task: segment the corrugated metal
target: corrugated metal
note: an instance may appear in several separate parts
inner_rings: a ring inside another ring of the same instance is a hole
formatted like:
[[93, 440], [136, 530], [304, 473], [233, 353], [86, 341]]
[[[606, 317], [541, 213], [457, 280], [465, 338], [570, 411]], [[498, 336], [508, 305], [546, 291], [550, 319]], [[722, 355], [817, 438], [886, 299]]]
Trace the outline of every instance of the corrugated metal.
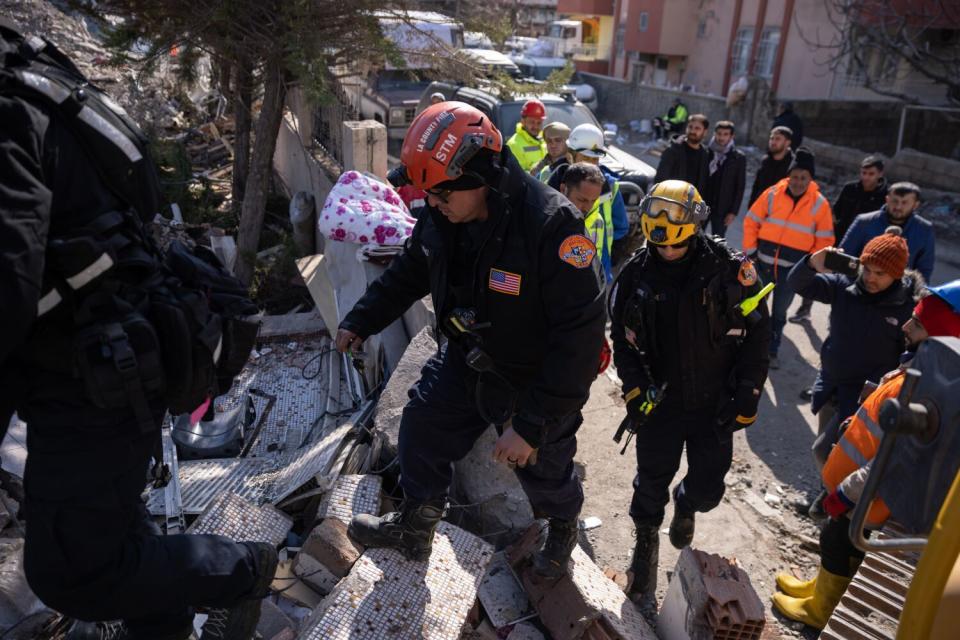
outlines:
[[[897, 634], [898, 623], [909, 587], [914, 574], [918, 557], [916, 553], [897, 554], [885, 553], [868, 553], [820, 636], [824, 640], [894, 640]], [[892, 527], [878, 534], [882, 540], [901, 536]]]

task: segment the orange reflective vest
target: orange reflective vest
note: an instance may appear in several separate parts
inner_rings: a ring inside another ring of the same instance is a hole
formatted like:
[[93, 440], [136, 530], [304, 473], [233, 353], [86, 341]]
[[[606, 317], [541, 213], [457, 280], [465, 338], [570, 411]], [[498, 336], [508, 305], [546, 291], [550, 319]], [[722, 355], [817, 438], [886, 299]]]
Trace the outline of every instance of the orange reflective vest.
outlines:
[[795, 201], [787, 191], [789, 181], [786, 177], [762, 193], [749, 209], [744, 220], [743, 249], [748, 255], [756, 251], [759, 261], [778, 267], [790, 268], [806, 255], [832, 245], [834, 241], [833, 222], [831, 208], [825, 197], [820, 193], [818, 185], [812, 181], [803, 196]]
[[[872, 461], [876, 455], [883, 433], [878, 421], [881, 405], [885, 399], [898, 397], [905, 376], [900, 372], [882, 384], [863, 402], [836, 446], [832, 450], [822, 471], [822, 479], [829, 492], [833, 492], [852, 473]], [[887, 506], [879, 497], [874, 499], [867, 516], [867, 522], [871, 525], [879, 525], [884, 523], [891, 514]]]

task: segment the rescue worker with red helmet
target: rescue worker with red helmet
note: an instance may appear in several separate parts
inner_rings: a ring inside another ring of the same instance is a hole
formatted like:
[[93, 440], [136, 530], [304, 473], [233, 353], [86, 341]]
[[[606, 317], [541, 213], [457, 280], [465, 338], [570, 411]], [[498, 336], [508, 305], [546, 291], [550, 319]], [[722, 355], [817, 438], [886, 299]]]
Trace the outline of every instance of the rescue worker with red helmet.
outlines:
[[669, 531], [670, 542], [679, 549], [692, 543], [696, 512], [707, 512], [718, 505], [725, 491], [724, 478], [732, 461], [733, 433], [756, 421], [761, 390], [766, 378], [770, 322], [757, 272], [750, 260], [700, 231], [710, 212], [694, 185], [678, 180], [666, 180], [653, 186], [641, 202], [641, 229], [648, 243], [627, 261], [612, 287], [610, 299], [614, 361], [622, 382], [627, 411], [626, 426], [636, 437], [637, 470], [630, 513], [636, 528], [636, 543], [631, 564], [633, 579], [628, 593], [646, 614], [654, 613], [660, 528], [670, 496], [669, 488], [686, 446], [688, 473], [673, 490], [674, 512]]
[[543, 124], [546, 118], [546, 107], [539, 99], [531, 99], [526, 101], [522, 107], [520, 120], [517, 124], [515, 133], [507, 140], [506, 144], [524, 172], [528, 172], [546, 156], [547, 152], [546, 145], [541, 135]]
[[439, 328], [449, 340], [425, 367], [401, 418], [398, 456], [405, 499], [399, 511], [382, 517], [358, 516], [350, 523], [350, 535], [366, 546], [397, 548], [416, 560], [429, 557], [435, 528], [443, 516], [454, 461], [464, 457], [491, 423], [502, 432], [491, 455], [498, 461], [513, 466], [537, 516], [549, 518], [549, 533], [543, 549], [534, 556], [534, 569], [543, 576], [562, 576], [578, 535], [578, 518], [584, 495], [572, 464], [582, 409], [597, 371], [597, 346], [603, 341], [605, 316], [599, 260], [592, 242], [584, 234], [583, 215], [562, 196], [522, 170], [499, 132], [482, 112], [464, 103], [451, 101], [428, 107], [413, 121], [402, 147], [401, 160], [412, 185], [427, 192], [427, 203], [405, 248], [341, 322], [335, 343], [341, 352], [358, 348], [364, 339], [383, 330], [417, 300], [431, 293]]

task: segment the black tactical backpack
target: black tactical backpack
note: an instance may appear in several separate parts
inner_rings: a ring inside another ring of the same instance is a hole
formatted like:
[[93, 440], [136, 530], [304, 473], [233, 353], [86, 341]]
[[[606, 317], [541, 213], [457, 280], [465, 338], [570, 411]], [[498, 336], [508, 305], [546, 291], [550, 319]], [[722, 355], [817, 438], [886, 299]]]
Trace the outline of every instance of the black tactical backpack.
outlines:
[[144, 431], [156, 428], [151, 406], [166, 405], [173, 414], [191, 412], [208, 399], [226, 391], [245, 364], [257, 336], [257, 310], [240, 281], [228, 272], [210, 250], [174, 242], [164, 253], [144, 226], [155, 218], [161, 200], [157, 172], [148, 151], [148, 140], [124, 111], [85, 78], [67, 57], [44, 39], [19, 34], [11, 24], [0, 19], [0, 95], [18, 96], [51, 112], [76, 136], [106, 185], [130, 209], [106, 212], [84, 225], [60, 225], [68, 229], [48, 238], [43, 286], [35, 326], [22, 357], [38, 366], [80, 377], [93, 404], [110, 410], [132, 406]]

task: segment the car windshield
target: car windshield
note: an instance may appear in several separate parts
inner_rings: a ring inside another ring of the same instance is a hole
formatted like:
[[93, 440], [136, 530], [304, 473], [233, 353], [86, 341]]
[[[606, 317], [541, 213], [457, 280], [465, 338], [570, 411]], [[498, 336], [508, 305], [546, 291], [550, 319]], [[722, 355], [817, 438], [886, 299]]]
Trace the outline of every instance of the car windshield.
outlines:
[[[572, 129], [581, 124], [589, 123], [599, 127], [599, 124], [591, 112], [585, 105], [577, 103], [548, 102], [546, 106], [546, 123], [557, 121], [565, 123]], [[500, 108], [498, 127], [507, 136], [512, 135], [520, 118], [520, 113], [523, 102], [503, 103]]]
[[382, 91], [411, 90], [422, 90], [429, 84], [429, 80], [422, 80], [415, 77], [408, 70], [384, 70], [379, 72], [377, 79], [377, 90]]

